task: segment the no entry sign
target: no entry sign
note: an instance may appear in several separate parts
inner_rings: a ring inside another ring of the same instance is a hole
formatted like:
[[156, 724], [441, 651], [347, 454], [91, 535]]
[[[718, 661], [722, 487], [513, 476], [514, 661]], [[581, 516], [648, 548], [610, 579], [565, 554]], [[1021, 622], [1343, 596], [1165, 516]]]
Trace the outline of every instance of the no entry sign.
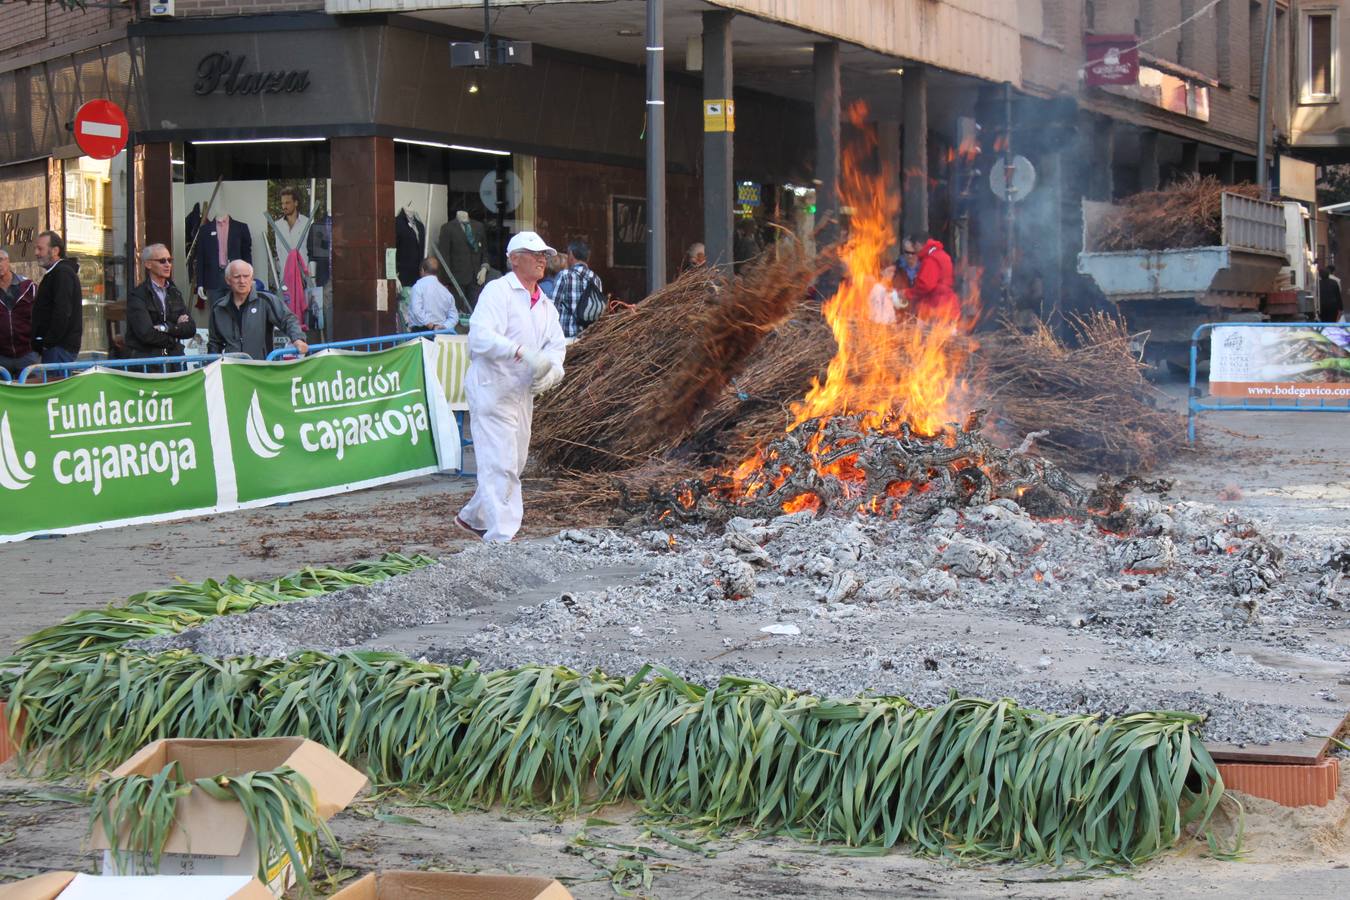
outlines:
[[119, 106], [108, 100], [99, 99], [85, 102], [77, 112], [74, 125], [75, 140], [80, 149], [87, 155], [96, 159], [110, 159], [123, 150], [128, 141], [129, 131], [127, 118]]

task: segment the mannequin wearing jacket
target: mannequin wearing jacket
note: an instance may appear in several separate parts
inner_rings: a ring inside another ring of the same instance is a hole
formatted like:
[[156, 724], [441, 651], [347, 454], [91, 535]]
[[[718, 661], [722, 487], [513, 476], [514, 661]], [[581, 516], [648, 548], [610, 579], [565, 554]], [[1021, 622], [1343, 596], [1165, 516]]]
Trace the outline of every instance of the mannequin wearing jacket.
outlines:
[[454, 219], [441, 226], [438, 245], [451, 273], [464, 291], [471, 303], [475, 302], [483, 284], [479, 278], [486, 266], [485, 227], [482, 222], [471, 219], [466, 211], [458, 210]]
[[[223, 270], [230, 260], [241, 259], [252, 264], [252, 239], [248, 224], [232, 218], [222, 205], [218, 211], [213, 209], [213, 218], [201, 224], [193, 264], [199, 299], [215, 298], [227, 288]], [[226, 240], [222, 251], [221, 242], [222, 235]]]
[[510, 542], [521, 526], [523, 510], [520, 476], [526, 462], [531, 430], [534, 395], [555, 387], [562, 380], [565, 343], [556, 308], [538, 286], [547, 256], [556, 254], [534, 231], [515, 234], [507, 248], [512, 272], [486, 285], [471, 317], [469, 335], [470, 362], [465, 380], [478, 471], [476, 492], [456, 517], [456, 524], [488, 542]]
[[406, 206], [401, 208], [395, 219], [395, 234], [396, 268], [400, 283], [406, 287], [411, 287], [420, 277], [419, 268], [424, 255], [426, 232], [426, 225]]

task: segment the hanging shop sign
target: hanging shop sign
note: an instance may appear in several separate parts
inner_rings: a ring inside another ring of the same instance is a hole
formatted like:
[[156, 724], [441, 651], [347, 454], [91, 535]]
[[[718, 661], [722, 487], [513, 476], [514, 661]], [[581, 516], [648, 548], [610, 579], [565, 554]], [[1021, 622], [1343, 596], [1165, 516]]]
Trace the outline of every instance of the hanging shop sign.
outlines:
[[302, 93], [310, 87], [309, 70], [244, 71], [247, 59], [244, 54], [232, 55], [226, 51], [217, 51], [206, 55], [198, 62], [193, 90], [196, 95], [205, 96], [221, 91], [228, 95], [244, 95], [286, 93]]
[[1138, 37], [1131, 34], [1085, 35], [1085, 57], [1084, 76], [1086, 85], [1092, 87], [1107, 85], [1131, 85], [1137, 83], [1139, 74]]
[[376, 353], [329, 351], [288, 364], [227, 359], [187, 373], [147, 375], [96, 370], [55, 383], [0, 387], [0, 505], [25, 511], [0, 525], [0, 543], [43, 533], [72, 533], [127, 524], [168, 520], [340, 493], [459, 467], [459, 432], [436, 373], [441, 352], [431, 342], [419, 341]]

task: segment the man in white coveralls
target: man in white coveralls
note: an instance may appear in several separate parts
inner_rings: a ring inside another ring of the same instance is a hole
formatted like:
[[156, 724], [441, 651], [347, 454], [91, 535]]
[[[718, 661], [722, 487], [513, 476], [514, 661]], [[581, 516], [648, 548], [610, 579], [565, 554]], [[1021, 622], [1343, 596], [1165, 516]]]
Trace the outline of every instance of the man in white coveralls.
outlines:
[[530, 438], [534, 396], [554, 387], [562, 381], [565, 344], [556, 308], [538, 284], [545, 273], [547, 258], [557, 254], [535, 232], [525, 231], [512, 237], [506, 249], [511, 272], [485, 285], [470, 319], [468, 340], [470, 361], [466, 377], [466, 389], [477, 470], [477, 490], [456, 517], [456, 524], [486, 541], [509, 542], [520, 528], [523, 512], [520, 475], [525, 465]]

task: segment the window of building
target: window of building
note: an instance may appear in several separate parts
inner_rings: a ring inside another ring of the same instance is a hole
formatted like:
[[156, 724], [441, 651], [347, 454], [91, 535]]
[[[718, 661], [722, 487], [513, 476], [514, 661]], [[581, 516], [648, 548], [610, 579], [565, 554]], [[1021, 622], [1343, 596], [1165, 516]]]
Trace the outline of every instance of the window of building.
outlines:
[[1216, 30], [1216, 52], [1217, 76], [1219, 81], [1226, 84], [1231, 83], [1232, 77], [1230, 18], [1229, 0], [1220, 0], [1215, 10]]
[[1085, 28], [1093, 31], [1096, 27], [1096, 14], [1095, 3], [1091, 0], [1085, 0], [1084, 8]]
[[1304, 102], [1323, 102], [1335, 99], [1337, 92], [1337, 75], [1336, 17], [1334, 10], [1311, 10], [1304, 13], [1303, 44], [1301, 51], [1303, 59], [1301, 96]]

